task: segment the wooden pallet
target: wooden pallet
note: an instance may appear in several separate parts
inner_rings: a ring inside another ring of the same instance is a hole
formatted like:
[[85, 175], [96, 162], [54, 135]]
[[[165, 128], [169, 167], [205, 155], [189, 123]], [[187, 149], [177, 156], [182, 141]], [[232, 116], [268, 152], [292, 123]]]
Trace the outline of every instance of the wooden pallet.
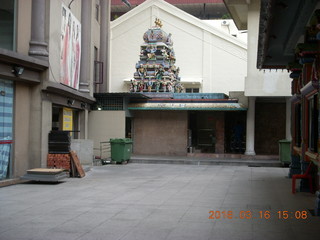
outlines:
[[71, 173], [73, 176], [74, 178], [77, 175], [82, 178], [83, 177], [85, 176], [85, 173], [80, 163], [80, 161], [76, 153], [77, 152], [71, 151], [70, 150], [71, 162]]

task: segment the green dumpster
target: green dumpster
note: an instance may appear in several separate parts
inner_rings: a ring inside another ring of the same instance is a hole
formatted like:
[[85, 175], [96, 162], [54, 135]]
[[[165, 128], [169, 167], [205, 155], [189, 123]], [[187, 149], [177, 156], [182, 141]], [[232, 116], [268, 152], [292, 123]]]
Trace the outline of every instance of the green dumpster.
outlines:
[[279, 155], [280, 161], [282, 164], [283, 165], [289, 165], [291, 162], [291, 154], [290, 147], [291, 141], [287, 140], [280, 140], [279, 143]]
[[132, 148], [132, 141], [130, 138], [126, 138], [120, 139], [110, 139], [111, 149], [111, 160], [117, 163], [122, 163], [122, 162], [130, 160]]

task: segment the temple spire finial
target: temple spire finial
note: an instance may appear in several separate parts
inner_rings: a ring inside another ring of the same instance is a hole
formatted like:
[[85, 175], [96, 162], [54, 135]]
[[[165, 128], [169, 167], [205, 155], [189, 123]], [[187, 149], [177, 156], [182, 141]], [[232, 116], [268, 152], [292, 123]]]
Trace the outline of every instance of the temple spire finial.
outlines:
[[155, 21], [155, 25], [160, 28], [163, 26], [163, 25], [160, 19], [156, 18]]

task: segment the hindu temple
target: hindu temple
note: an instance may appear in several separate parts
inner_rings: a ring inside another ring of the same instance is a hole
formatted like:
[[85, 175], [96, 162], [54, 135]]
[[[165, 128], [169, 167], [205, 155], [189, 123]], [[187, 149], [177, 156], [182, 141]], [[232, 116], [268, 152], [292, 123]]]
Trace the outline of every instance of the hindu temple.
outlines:
[[136, 72], [134, 73], [134, 77], [131, 81], [130, 92], [175, 92], [179, 93], [184, 91], [184, 87], [180, 82], [179, 72], [180, 68], [175, 66], [176, 59], [173, 47], [173, 42], [171, 37], [171, 33], [167, 34], [162, 28], [162, 22], [158, 19], [155, 20], [155, 25], [146, 31], [143, 36], [144, 43], [140, 46], [140, 59], [136, 64]]

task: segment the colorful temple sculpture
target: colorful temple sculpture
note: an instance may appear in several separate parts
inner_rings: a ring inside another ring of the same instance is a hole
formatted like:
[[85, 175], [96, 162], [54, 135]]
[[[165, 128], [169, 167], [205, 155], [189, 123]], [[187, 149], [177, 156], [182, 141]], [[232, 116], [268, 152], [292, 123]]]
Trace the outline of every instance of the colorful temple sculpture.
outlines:
[[180, 69], [175, 66], [175, 61], [176, 61], [171, 34], [168, 34], [162, 30], [162, 24], [160, 20], [156, 18], [155, 22], [155, 26], [146, 31], [143, 36], [144, 42], [141, 46], [140, 57], [140, 61], [136, 65], [136, 71], [134, 74], [134, 79], [131, 79], [130, 92], [175, 92], [177, 93], [184, 92], [184, 88], [180, 81], [179, 73]]

